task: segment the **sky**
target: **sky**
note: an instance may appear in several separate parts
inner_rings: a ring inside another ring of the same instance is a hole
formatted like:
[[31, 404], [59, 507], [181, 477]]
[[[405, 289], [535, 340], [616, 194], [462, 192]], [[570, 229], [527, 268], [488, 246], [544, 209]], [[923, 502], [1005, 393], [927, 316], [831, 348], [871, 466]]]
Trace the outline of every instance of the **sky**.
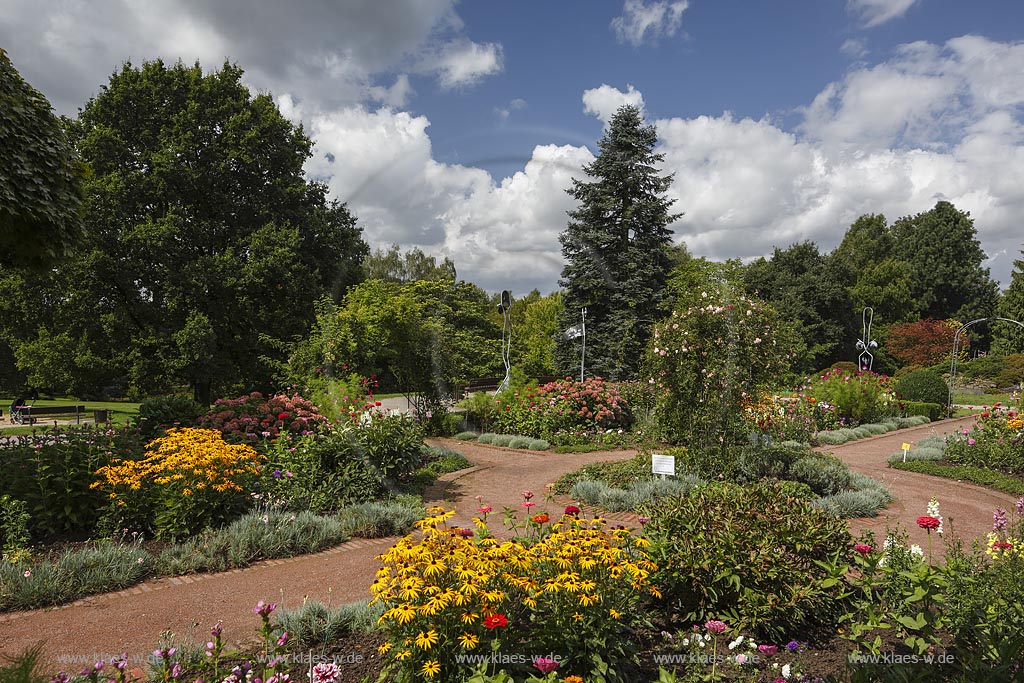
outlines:
[[605, 123], [621, 104], [636, 104], [658, 131], [663, 173], [673, 173], [674, 240], [699, 257], [751, 260], [808, 239], [830, 252], [859, 215], [881, 212], [890, 220], [926, 211], [943, 199], [971, 213], [993, 277], [1006, 287], [1024, 242], [1024, 4], [1018, 0], [538, 0], [291, 0], [0, 0], [0, 43], [25, 79], [47, 96], [58, 113], [73, 115], [125, 63], [160, 58], [217, 69], [227, 60], [242, 67], [251, 90], [271, 93], [284, 115], [303, 126], [316, 145], [305, 170], [354, 212], [371, 248], [397, 244], [454, 260], [459, 277], [492, 291], [555, 291], [563, 264], [558, 238], [576, 201], [565, 191], [595, 154]]

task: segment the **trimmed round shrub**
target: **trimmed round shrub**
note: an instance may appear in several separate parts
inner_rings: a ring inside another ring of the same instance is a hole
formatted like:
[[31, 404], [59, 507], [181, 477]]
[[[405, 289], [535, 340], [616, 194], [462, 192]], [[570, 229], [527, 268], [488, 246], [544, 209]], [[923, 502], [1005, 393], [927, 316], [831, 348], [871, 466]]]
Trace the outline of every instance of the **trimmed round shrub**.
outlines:
[[181, 395], [168, 395], [147, 399], [140, 403], [138, 414], [134, 419], [134, 423], [140, 430], [141, 434], [147, 438], [153, 438], [168, 428], [177, 427], [193, 427], [197, 425], [199, 417], [205, 413], [206, 409], [190, 397]]
[[505, 447], [509, 446], [511, 442], [514, 437], [512, 435], [502, 434], [496, 434], [491, 441], [491, 444], [496, 446]]
[[494, 440], [498, 435], [494, 433], [485, 432], [479, 435], [476, 442], [489, 445], [493, 444]]
[[710, 618], [725, 620], [734, 630], [781, 642], [812, 627], [833, 626], [841, 611], [843, 587], [829, 582], [831, 573], [820, 565], [838, 562], [848, 553], [852, 542], [845, 522], [814, 508], [809, 501], [791, 496], [779, 483], [767, 482], [746, 486], [718, 482], [695, 488], [684, 498], [665, 498], [652, 507], [645, 533], [652, 543], [650, 553], [658, 568], [654, 576], [666, 608], [677, 623], [703, 623]]
[[530, 437], [519, 436], [515, 436], [510, 439], [508, 445], [509, 447], [519, 449], [529, 449], [531, 443], [535, 440]]
[[459, 433], [454, 436], [455, 439], [463, 441], [467, 441], [476, 440], [479, 435], [475, 432], [469, 431], [465, 431]]
[[541, 450], [541, 451], [550, 449], [551, 445], [549, 442], [543, 439], [532, 439], [528, 448], [530, 450]]
[[424, 433], [421, 423], [405, 414], [367, 412], [363, 414], [360, 425], [354, 432], [360, 455], [369, 466], [382, 477], [386, 479], [396, 479], [410, 474], [420, 466]]
[[904, 400], [945, 405], [949, 402], [949, 387], [941, 375], [936, 371], [929, 369], [920, 369], [907, 374], [896, 381], [894, 388]]

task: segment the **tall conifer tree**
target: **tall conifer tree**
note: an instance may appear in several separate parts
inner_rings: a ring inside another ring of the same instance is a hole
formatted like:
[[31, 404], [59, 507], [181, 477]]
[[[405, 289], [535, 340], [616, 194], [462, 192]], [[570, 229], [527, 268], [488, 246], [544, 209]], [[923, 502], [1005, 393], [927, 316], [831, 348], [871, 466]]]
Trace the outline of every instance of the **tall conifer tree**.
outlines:
[[644, 126], [640, 109], [626, 104], [614, 114], [598, 144], [600, 152], [593, 162], [582, 167], [590, 181], [573, 180], [573, 187], [567, 191], [579, 202], [560, 238], [566, 263], [562, 272], [563, 306], [558, 327], [563, 336], [558, 348], [558, 365], [563, 372], [573, 373], [579, 368], [581, 339], [566, 340], [566, 332], [580, 323], [581, 309], [586, 307], [586, 375], [618, 380], [635, 376], [652, 324], [667, 313], [670, 297], [665, 283], [672, 264], [668, 250], [672, 233], [668, 226], [681, 215], [668, 212], [675, 200], [665, 198], [673, 175], [659, 175], [656, 166], [665, 156], [654, 152], [658, 137], [654, 125]]

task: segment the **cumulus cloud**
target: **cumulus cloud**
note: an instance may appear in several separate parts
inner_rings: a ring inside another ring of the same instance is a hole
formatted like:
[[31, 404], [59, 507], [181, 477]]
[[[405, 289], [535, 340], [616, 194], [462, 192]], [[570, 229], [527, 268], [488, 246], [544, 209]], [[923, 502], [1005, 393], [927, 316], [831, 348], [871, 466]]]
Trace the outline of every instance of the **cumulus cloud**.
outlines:
[[503, 53], [501, 45], [496, 43], [478, 44], [466, 39], [462, 39], [444, 44], [433, 54], [426, 56], [419, 65], [424, 71], [436, 73], [442, 86], [447, 89], [471, 85], [487, 76], [499, 73], [503, 70]]
[[41, 5], [33, 0], [3, 0], [0, 15], [0, 40], [23, 75], [49, 97], [59, 111], [72, 114], [126, 58], [136, 63], [161, 57], [169, 61], [199, 62], [206, 68], [219, 68], [227, 58], [243, 66], [250, 86], [288, 94], [326, 109], [372, 99], [398, 108], [413, 94], [405, 74], [419, 68], [436, 75], [443, 88], [467, 85], [500, 71], [501, 45], [473, 43], [465, 34], [452, 0], [354, 0], [342, 3], [297, 0], [292, 3], [253, 3], [242, 0], [151, 0], [143, 4], [129, 0], [69, 0]]
[[623, 14], [614, 18], [610, 24], [619, 42], [629, 43], [638, 47], [646, 41], [675, 35], [681, 25], [682, 15], [689, 5], [687, 0], [666, 1], [662, 0], [647, 2], [643, 0], [626, 0], [623, 9]]
[[902, 17], [918, 0], [848, 0], [847, 5], [848, 11], [857, 16], [863, 27], [868, 28], [880, 25], [894, 19]]
[[644, 103], [642, 93], [634, 88], [632, 84], [627, 84], [627, 91], [623, 92], [612, 86], [605, 84], [598, 87], [584, 91], [582, 98], [585, 113], [595, 116], [607, 124], [616, 111], [623, 105], [634, 105], [643, 111]]

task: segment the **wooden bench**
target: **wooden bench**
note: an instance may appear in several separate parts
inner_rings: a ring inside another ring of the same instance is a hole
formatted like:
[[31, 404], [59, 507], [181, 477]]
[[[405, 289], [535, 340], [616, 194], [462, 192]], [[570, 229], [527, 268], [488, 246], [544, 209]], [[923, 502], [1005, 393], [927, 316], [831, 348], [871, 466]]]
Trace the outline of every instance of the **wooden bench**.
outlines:
[[19, 410], [29, 424], [34, 424], [37, 416], [64, 415], [74, 414], [76, 419], [76, 423], [80, 425], [82, 415], [85, 414], [85, 405], [76, 405], [72, 406], [22, 406]]

